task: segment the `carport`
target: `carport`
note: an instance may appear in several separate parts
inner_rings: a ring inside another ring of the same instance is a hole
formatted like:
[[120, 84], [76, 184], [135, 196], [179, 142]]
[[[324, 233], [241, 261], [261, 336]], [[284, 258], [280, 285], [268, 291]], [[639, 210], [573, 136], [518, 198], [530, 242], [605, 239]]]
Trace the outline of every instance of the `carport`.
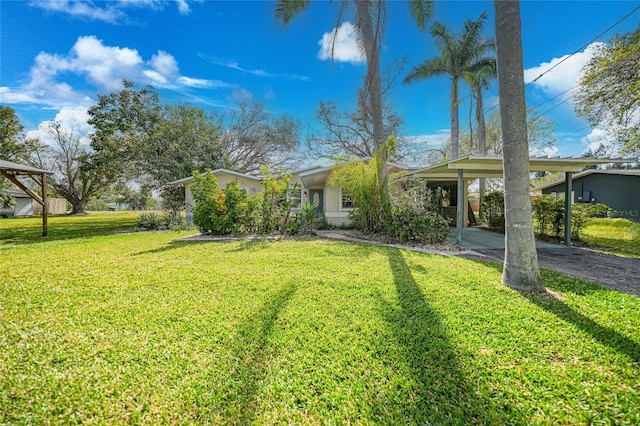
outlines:
[[[11, 162], [10, 161], [0, 160], [0, 175], [6, 178], [13, 183], [30, 196], [37, 202], [42, 205], [43, 210], [42, 219], [42, 235], [47, 237], [48, 201], [46, 187], [46, 175], [53, 173], [48, 171], [29, 166]], [[41, 187], [42, 197], [37, 194], [23, 184], [18, 178], [18, 176], [28, 176]], [[35, 177], [40, 175], [40, 181]]]
[[[456, 201], [456, 244], [463, 246], [463, 227], [468, 216], [468, 201], [467, 188], [469, 181], [481, 178], [504, 178], [503, 158], [499, 156], [468, 155], [409, 173], [409, 175], [424, 177], [428, 182], [445, 183], [455, 183], [457, 192]], [[565, 172], [565, 228], [564, 242], [566, 246], [571, 246], [571, 232], [572, 174], [581, 171], [586, 167], [600, 164], [621, 163], [628, 163], [637, 161], [636, 159], [610, 158], [538, 157], [530, 157], [530, 172]]]

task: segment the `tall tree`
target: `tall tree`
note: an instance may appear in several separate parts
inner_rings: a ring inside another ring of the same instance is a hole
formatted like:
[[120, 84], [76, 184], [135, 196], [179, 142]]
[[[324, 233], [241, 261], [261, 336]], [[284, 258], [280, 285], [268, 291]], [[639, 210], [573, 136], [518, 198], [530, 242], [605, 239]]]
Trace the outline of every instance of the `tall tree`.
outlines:
[[161, 187], [169, 182], [189, 176], [196, 170], [201, 171], [207, 168], [229, 168], [229, 163], [224, 156], [220, 143], [221, 130], [214, 117], [206, 114], [203, 110], [187, 105], [164, 105], [153, 132], [152, 137], [144, 138], [137, 162], [141, 171], [153, 178], [153, 183], [156, 188]]
[[578, 115], [588, 120], [592, 126], [599, 126], [606, 130], [612, 138], [618, 142], [623, 153], [640, 154], [640, 28], [633, 32], [615, 37], [609, 44], [600, 46], [585, 68], [585, 72], [580, 81], [579, 90], [576, 95], [576, 111]]
[[7, 160], [14, 160], [24, 154], [24, 148], [22, 143], [23, 137], [22, 133], [24, 129], [18, 117], [13, 109], [4, 105], [0, 105], [0, 159]]
[[429, 59], [417, 66], [405, 77], [404, 82], [407, 84], [437, 76], [448, 75], [451, 80], [451, 101], [450, 105], [452, 158], [457, 158], [459, 154], [459, 102], [458, 98], [459, 80], [463, 78], [469, 73], [473, 73], [491, 64], [494, 60], [490, 53], [494, 51], [495, 44], [493, 38], [483, 39], [483, 32], [487, 13], [483, 13], [476, 21], [469, 20], [464, 23], [464, 31], [460, 34], [455, 34], [444, 24], [440, 22], [435, 22], [430, 31], [438, 49], [440, 56]]
[[519, 1], [505, 0], [494, 0], [497, 61], [501, 122], [503, 141], [503, 155], [505, 190], [505, 253], [502, 282], [517, 290], [525, 292], [544, 292], [545, 288], [539, 270], [533, 229], [529, 185], [529, 157], [527, 133], [526, 107], [524, 89], [524, 75]]
[[222, 158], [229, 168], [244, 172], [258, 172], [262, 166], [266, 166], [273, 170], [285, 168], [293, 162], [299, 147], [299, 134], [300, 122], [286, 115], [275, 116], [266, 110], [264, 104], [250, 101], [240, 103], [238, 110], [228, 111], [223, 114], [214, 114], [214, 121], [221, 129], [219, 144]]
[[[49, 183], [55, 191], [67, 200], [72, 206], [71, 214], [83, 214], [90, 197], [106, 189], [112, 182], [109, 177], [102, 173], [103, 167], [96, 167], [89, 146], [83, 141], [75, 130], [65, 128], [58, 122], [48, 122], [41, 125], [50, 138], [49, 144], [41, 141], [32, 141], [32, 148], [30, 152], [29, 162], [37, 167], [50, 170], [54, 173], [49, 179]], [[117, 163], [111, 167], [118, 168]]]
[[[374, 145], [377, 151], [381, 153], [381, 157], [377, 164], [378, 190], [383, 200], [382, 206], [383, 212], [379, 217], [384, 221], [389, 218], [390, 201], [388, 187], [388, 180], [386, 164], [389, 154], [383, 148], [386, 139], [384, 131], [382, 89], [380, 73], [380, 54], [385, 26], [385, 4], [383, 0], [354, 0], [350, 2], [345, 1], [341, 2], [339, 17], [341, 17], [349, 5], [354, 6], [358, 39], [360, 46], [366, 57], [367, 67], [365, 82], [372, 123]], [[276, 18], [286, 25], [298, 14], [308, 7], [310, 0], [278, 0], [275, 11]], [[420, 29], [424, 28], [432, 13], [433, 5], [430, 0], [410, 0], [408, 3], [410, 11]]]
[[[487, 154], [486, 139], [486, 125], [484, 115], [484, 95], [489, 88], [491, 82], [497, 75], [495, 60], [473, 72], [466, 73], [465, 77], [471, 88], [471, 94], [475, 104], [475, 113], [476, 118], [478, 142], [477, 147], [477, 152], [481, 155]], [[479, 178], [479, 192], [480, 218], [484, 217], [483, 206], [482, 202], [486, 191], [486, 183], [485, 178]], [[473, 127], [470, 125], [470, 132], [473, 133]]]
[[104, 95], [98, 95], [98, 102], [88, 109], [89, 118], [88, 123], [94, 127], [95, 131], [90, 135], [92, 152], [91, 157], [91, 163], [93, 168], [100, 171], [104, 179], [114, 183], [119, 179], [135, 177], [141, 173], [138, 167], [142, 148], [151, 144], [161, 118], [162, 110], [158, 96], [151, 86], [136, 90], [131, 82], [123, 81], [124, 88], [120, 91]]

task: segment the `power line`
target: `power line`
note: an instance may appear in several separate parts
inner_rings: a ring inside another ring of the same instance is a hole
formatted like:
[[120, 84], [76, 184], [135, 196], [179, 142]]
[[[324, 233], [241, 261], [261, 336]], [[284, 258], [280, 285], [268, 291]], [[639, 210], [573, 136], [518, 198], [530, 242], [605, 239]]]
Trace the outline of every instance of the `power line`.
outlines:
[[535, 82], [555, 68], [570, 58], [578, 53], [583, 50], [600, 37], [608, 32], [616, 26], [622, 22], [637, 11], [640, 10], [640, 5], [633, 9], [633, 10], [613, 24], [605, 30], [596, 36], [584, 45], [571, 54], [567, 56], [553, 66], [542, 73], [533, 80], [525, 85], [526, 87]]
[[[640, 10], [640, 6], [637, 6], [627, 14], [611, 25], [606, 29], [597, 35], [588, 42], [569, 55], [564, 58], [559, 62], [539, 75], [533, 80], [525, 85], [525, 88], [532, 84], [558, 66], [562, 63], [586, 48], [592, 43], [618, 25], [639, 10]], [[555, 96], [539, 105], [538, 107], [562, 95], [571, 90], [575, 89], [578, 86], [575, 86], [562, 93]], [[485, 115], [495, 109], [499, 107], [499, 103], [485, 111]], [[565, 100], [563, 103], [567, 101]]]

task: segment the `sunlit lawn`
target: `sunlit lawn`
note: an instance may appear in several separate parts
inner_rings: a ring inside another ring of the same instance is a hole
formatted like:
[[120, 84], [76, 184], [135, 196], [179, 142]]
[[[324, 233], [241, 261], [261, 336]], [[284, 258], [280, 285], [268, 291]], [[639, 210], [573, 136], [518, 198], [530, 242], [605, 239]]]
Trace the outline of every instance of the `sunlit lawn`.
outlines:
[[[51, 219], [49, 239], [38, 237], [38, 220], [0, 220], [0, 328], [0, 424], [130, 423], [135, 424], [549, 424], [640, 424], [640, 299], [544, 270], [545, 283], [556, 296], [526, 297], [501, 285], [499, 265], [375, 246], [309, 239], [219, 242], [174, 242], [185, 233], [114, 233], [114, 229], [133, 227], [135, 215], [113, 215], [105, 223], [95, 217], [102, 231], [93, 228], [92, 217]], [[63, 224], [68, 231], [56, 233]]]
[[636, 222], [626, 219], [591, 219], [581, 231], [581, 239], [602, 251], [613, 254], [640, 259], [640, 222]]

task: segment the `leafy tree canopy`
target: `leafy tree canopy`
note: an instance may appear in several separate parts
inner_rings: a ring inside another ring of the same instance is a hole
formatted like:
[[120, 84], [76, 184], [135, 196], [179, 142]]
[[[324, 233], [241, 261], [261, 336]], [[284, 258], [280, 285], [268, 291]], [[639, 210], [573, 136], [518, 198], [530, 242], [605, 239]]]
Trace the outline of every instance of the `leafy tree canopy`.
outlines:
[[590, 122], [591, 125], [603, 128], [618, 142], [623, 153], [640, 153], [640, 28], [633, 32], [617, 36], [607, 45], [600, 46], [593, 57], [587, 65], [576, 96], [576, 113]]

